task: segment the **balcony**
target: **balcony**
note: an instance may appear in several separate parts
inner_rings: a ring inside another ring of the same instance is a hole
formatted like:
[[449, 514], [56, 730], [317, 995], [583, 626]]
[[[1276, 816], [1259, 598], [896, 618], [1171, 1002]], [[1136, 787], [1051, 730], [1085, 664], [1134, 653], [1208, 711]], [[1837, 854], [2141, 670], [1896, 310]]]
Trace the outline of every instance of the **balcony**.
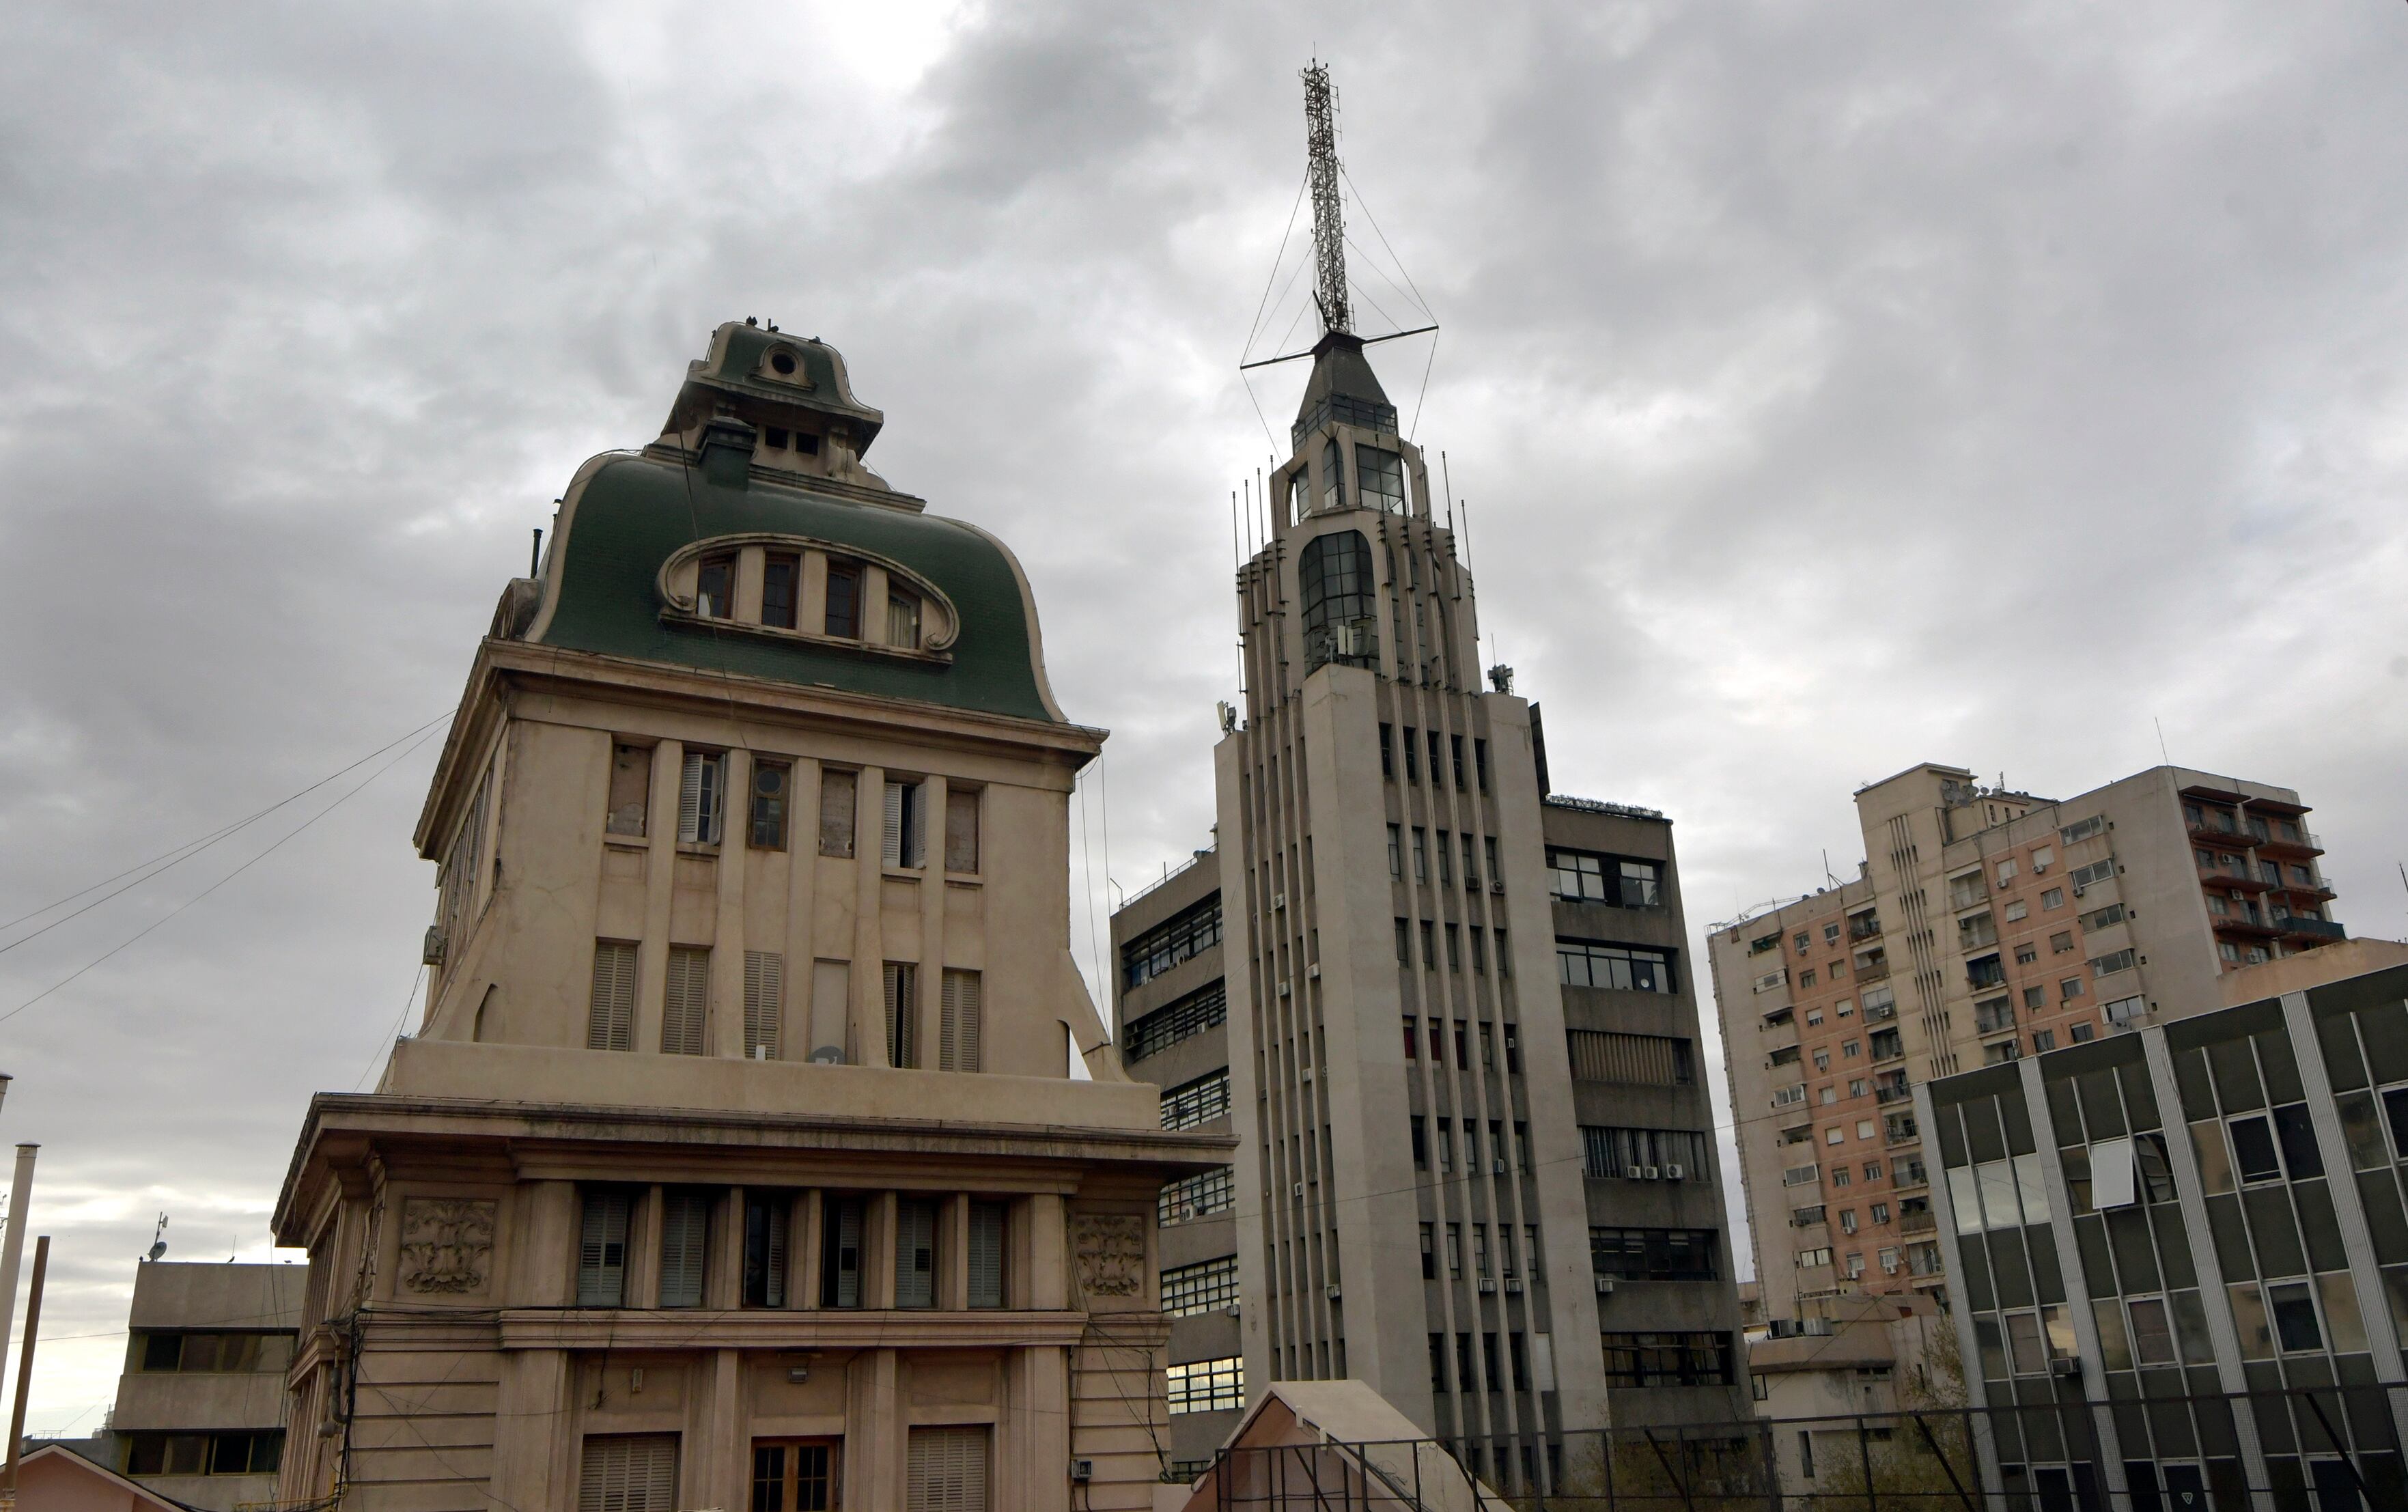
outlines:
[[2315, 900], [2330, 900], [2338, 896], [2328, 879], [2319, 877], [2305, 883], [2293, 881], [2283, 884], [2279, 890], [2296, 897]]
[[2320, 941], [2339, 941], [2348, 939], [2345, 928], [2339, 923], [2302, 915], [2292, 915], [2276, 922], [2280, 931], [2286, 935]]
[[1926, 1189], [1928, 1184], [1928, 1174], [1901, 1173], [1893, 1168], [1892, 1182], [1894, 1189], [1900, 1191]]
[[2201, 869], [2199, 874], [2202, 886], [2210, 890], [2229, 889], [2262, 893], [2272, 889], [2276, 885], [2268, 882], [2259, 876], [2246, 873], [2237, 873], [2219, 869], [2215, 870]]
[[1895, 1001], [1878, 1004], [1867, 1003], [1863, 1005], [1861, 1012], [1863, 1022], [1873, 1023], [1885, 1021], [1896, 1017]]
[[1883, 933], [1881, 922], [1876, 914], [1850, 918], [1847, 936], [1853, 943], [1878, 937]]
[[2212, 926], [2218, 933], [2242, 937], [2260, 939], [2272, 939], [2284, 931], [2275, 925], [2268, 922], [2262, 917], [2253, 918], [2241, 914], [2211, 917]]
[[1928, 1212], [1903, 1214], [1898, 1218], [1897, 1229], [1901, 1235], [1910, 1236], [1936, 1231], [1936, 1216]]
[[2295, 840], [2285, 837], [2277, 828], [2269, 838], [2258, 842], [2258, 848], [2270, 857], [2286, 856], [2306, 858], [2324, 854], [2319, 836], [2305, 830], [2299, 831], [2300, 838]]
[[1885, 1147], [1889, 1148], [1920, 1145], [1919, 1129], [1911, 1124], [1901, 1128], [1887, 1128], [1885, 1133]]
[[1896, 1085], [1885, 1085], [1877, 1087], [1874, 1093], [1877, 1105], [1887, 1105], [1910, 1101], [1912, 1097], [1912, 1087], [1901, 1082]]
[[1820, 1204], [1793, 1210], [1790, 1221], [1792, 1228], [1805, 1228], [1822, 1224], [1826, 1219], [1826, 1207]]
[[2211, 815], [2207, 820], [2196, 822], [2186, 819], [2186, 833], [2194, 844], [2215, 846], [2236, 850], [2244, 849], [2258, 842], [2256, 836], [2227, 819], [2221, 821]]
[[1856, 980], [1860, 983], [1875, 982], [1885, 979], [1889, 974], [1889, 967], [1885, 959], [1858, 965], [1856, 970]]

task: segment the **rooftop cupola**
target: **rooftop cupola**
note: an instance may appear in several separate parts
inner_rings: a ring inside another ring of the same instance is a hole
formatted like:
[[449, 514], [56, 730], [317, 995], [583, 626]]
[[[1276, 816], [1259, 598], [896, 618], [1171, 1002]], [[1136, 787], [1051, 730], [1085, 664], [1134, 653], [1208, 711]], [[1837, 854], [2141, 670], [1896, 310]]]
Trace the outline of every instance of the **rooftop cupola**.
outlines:
[[1307, 438], [1325, 424], [1334, 421], [1390, 435], [1398, 433], [1398, 411], [1386, 396], [1364, 353], [1364, 341], [1351, 332], [1330, 329], [1312, 349], [1313, 367], [1292, 432], [1292, 444], [1300, 449]]

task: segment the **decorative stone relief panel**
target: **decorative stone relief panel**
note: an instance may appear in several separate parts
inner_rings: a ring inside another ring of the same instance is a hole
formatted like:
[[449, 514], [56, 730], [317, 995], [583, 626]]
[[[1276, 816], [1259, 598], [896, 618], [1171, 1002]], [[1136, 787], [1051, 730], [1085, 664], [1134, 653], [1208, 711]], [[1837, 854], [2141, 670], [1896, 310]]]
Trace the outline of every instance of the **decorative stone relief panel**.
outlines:
[[1081, 1289], [1089, 1296], [1135, 1297], [1142, 1294], [1145, 1282], [1146, 1220], [1136, 1216], [1080, 1214], [1072, 1217], [1072, 1250]]
[[409, 1198], [404, 1202], [400, 1251], [400, 1283], [406, 1290], [421, 1293], [467, 1293], [484, 1290], [489, 1275], [497, 1206], [494, 1200], [445, 1198]]

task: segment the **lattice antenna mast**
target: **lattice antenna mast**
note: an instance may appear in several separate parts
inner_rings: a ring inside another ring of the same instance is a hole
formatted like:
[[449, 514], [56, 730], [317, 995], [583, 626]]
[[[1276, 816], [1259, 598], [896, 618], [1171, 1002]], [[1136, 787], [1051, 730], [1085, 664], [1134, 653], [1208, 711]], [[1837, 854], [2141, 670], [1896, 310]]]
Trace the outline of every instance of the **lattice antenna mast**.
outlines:
[[1340, 181], [1340, 168], [1336, 147], [1337, 96], [1326, 67], [1315, 61], [1301, 72], [1305, 89], [1310, 184], [1314, 211], [1314, 246], [1317, 281], [1316, 300], [1326, 330], [1352, 333], [1353, 322], [1348, 299]]

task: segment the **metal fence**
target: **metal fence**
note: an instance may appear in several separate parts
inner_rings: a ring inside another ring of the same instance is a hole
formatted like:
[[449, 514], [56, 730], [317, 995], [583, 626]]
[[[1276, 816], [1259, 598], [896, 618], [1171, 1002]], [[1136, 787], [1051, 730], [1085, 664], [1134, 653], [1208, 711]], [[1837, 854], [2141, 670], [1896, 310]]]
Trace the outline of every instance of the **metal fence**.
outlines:
[[1886, 1412], [1563, 1433], [1526, 1454], [1431, 1441], [1225, 1449], [1194, 1486], [1199, 1508], [1493, 1512], [2408, 1512], [2408, 1477], [2401, 1447], [2408, 1433], [2408, 1387], [2374, 1384], [2211, 1394], [2160, 1394], [2102, 1402], [2061, 1400], [1983, 1408], [1917, 1407]]

